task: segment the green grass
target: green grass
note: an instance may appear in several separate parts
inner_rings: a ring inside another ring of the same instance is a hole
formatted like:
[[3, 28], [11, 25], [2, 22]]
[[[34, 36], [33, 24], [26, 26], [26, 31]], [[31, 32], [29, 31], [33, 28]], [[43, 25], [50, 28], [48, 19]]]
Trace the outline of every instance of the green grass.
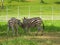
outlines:
[[[45, 20], [43, 21], [44, 23], [44, 32], [60, 32], [60, 24], [59, 26], [60, 22], [59, 20], [54, 20], [52, 24], [52, 20]], [[0, 36], [4, 37], [5, 36], [7, 35], [7, 29], [8, 25], [7, 27], [7, 22], [0, 22]], [[20, 26], [18, 30], [19, 34], [20, 35], [25, 35], [23, 27], [22, 29]], [[31, 28], [30, 30], [31, 32], [35, 32], [36, 31], [37, 33], [37, 28]], [[12, 36], [12, 30], [10, 28], [9, 35], [10, 36]]]
[[[60, 29], [59, 27], [60, 27], [59, 23], [60, 25], [60, 21], [58, 20], [53, 20], [53, 23], [52, 20], [44, 20], [43, 23], [44, 21], [45, 30], [52, 31], [50, 30], [55, 31], [56, 31]], [[0, 31], [6, 31], [7, 29], [7, 22], [0, 22]]]
[[[11, 35], [12, 37], [12, 32], [9, 32], [9, 36], [8, 39], [9, 37], [8, 41], [6, 37], [7, 35], [7, 26], [6, 16], [7, 14], [9, 20], [11, 17], [16, 17], [17, 19], [18, 13], [18, 5], [19, 7], [19, 18], [21, 21], [23, 17], [28, 17], [29, 16], [29, 12], [30, 13], [30, 17], [40, 17], [40, 16], [44, 17], [51, 16], [52, 14], [52, 9], [53, 7], [53, 16], [59, 16], [60, 14], [60, 4], [54, 4], [54, 2], [60, 1], [60, 0], [43, 0], [47, 3], [49, 4], [42, 4], [41, 5], [40, 0], [35, 0], [31, 2], [22, 2], [12, 1], [10, 4], [9, 1], [11, 0], [4, 0], [4, 9], [1, 9], [1, 6], [0, 8], [0, 21], [4, 21], [2, 22], [0, 22], [0, 40], [2, 40], [4, 41], [0, 41], [0, 45], [60, 45], [60, 38], [58, 38], [54, 39], [56, 38], [48, 39], [49, 38], [45, 39], [44, 38], [42, 39], [36, 38], [38, 39], [34, 38], [34, 35], [33, 38], [29, 39], [27, 36], [25, 40], [23, 35], [25, 35], [25, 34], [22, 28], [20, 26], [19, 31], [19, 35], [21, 35], [21, 37], [12, 38], [14, 37], [10, 38]], [[52, 20], [54, 21], [50, 20], [44, 20], [43, 23], [44, 21], [44, 25], [45, 27], [44, 32], [48, 32], [47, 35], [50, 36], [51, 34], [51, 37], [54, 36], [52, 37], [57, 36], [59, 37], [60, 34], [59, 33], [57, 34], [56, 32], [60, 32], [60, 27], [59, 23], [60, 25], [60, 20]], [[35, 30], [36, 31], [35, 27], [34, 29], [30, 29], [33, 30], [31, 32]], [[49, 32], [53, 32], [55, 34], [50, 33], [49, 35]], [[1, 5], [1, 3], [0, 1], [0, 7]], [[30, 8], [30, 12], [29, 11]], [[10, 31], [12, 31], [11, 29]], [[48, 17], [48, 18], [49, 18], [50, 17]], [[53, 23], [52, 24], [52, 22], [53, 22]], [[4, 33], [4, 31], [5, 31], [5, 32]], [[46, 36], [46, 35], [45, 34], [45, 36]], [[2, 38], [3, 39], [1, 39], [1, 38]]]
[[10, 39], [6, 40], [8, 39], [4, 40], [6, 41], [0, 42], [1, 45], [59, 45], [60, 44], [59, 41], [60, 39], [59, 38], [55, 39], [51, 38], [53, 39], [44, 39], [34, 38], [34, 37], [30, 39], [28, 39], [30, 38], [26, 39], [22, 36], [23, 37], [17, 37], [13, 39], [13, 37], [10, 41]]
[[[3, 45], [28, 45], [26, 44], [32, 45], [36, 45], [36, 43], [31, 40], [27, 40], [22, 38], [16, 39], [18, 38], [8, 41], [1, 43]], [[24, 42], [24, 43], [23, 44], [23, 42]]]
[[[51, 15], [52, 13], [52, 7], [53, 9], [53, 14], [56, 15], [60, 15], [59, 11], [60, 13], [60, 5], [55, 4], [51, 4], [53, 1], [52, 0], [50, 1], [46, 0], [46, 2], [50, 2], [50, 4], [49, 3], [47, 4], [41, 4], [40, 5], [39, 0], [36, 0], [36, 3], [35, 1], [33, 2], [19, 2], [19, 3], [15, 1], [14, 1], [10, 3], [7, 2], [7, 0], [4, 2], [4, 9], [2, 11], [0, 8], [0, 15], [3, 16], [3, 15], [6, 16], [7, 14], [7, 7], [8, 9], [8, 17], [13, 17], [10, 15], [17, 16], [18, 14], [18, 5], [19, 7], [19, 11], [20, 15], [18, 16], [22, 16], [20, 17], [27, 15], [29, 15], [29, 7], [30, 9], [30, 15], [34, 15], [32, 16], [36, 15], [40, 15], [41, 12], [43, 15]], [[22, 6], [22, 7], [21, 8], [21, 6]], [[48, 12], [48, 13], [47, 14], [47, 12]]]

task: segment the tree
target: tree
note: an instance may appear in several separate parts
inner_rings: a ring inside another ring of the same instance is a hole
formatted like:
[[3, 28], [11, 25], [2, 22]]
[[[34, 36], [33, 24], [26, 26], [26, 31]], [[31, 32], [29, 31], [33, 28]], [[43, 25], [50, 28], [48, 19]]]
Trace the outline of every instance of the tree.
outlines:
[[41, 1], [40, 3], [46, 3], [42, 0]]
[[11, 1], [21, 2], [25, 2], [27, 0], [9, 0], [9, 3], [13, 2]]
[[4, 7], [4, 3], [3, 5], [4, 1], [5, 0], [1, 0], [1, 4], [2, 2], [1, 6], [2, 10]]
[[20, 0], [21, 2], [25, 2], [25, 0]]

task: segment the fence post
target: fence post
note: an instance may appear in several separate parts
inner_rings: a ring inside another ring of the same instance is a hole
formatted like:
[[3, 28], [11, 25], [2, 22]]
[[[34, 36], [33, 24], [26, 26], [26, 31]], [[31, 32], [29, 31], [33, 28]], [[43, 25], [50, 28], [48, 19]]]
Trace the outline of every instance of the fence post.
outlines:
[[6, 22], [8, 19], [8, 7], [6, 7]]
[[28, 10], [29, 8], [29, 13], [28, 18], [30, 18], [30, 9], [31, 7], [29, 5]]
[[19, 12], [20, 14], [19, 9], [19, 5], [18, 7], [18, 14], [17, 18], [19, 18]]
[[42, 17], [41, 6], [40, 9], [40, 18], [42, 18]]
[[53, 16], [53, 5], [52, 8], [52, 25], [53, 23], [53, 19], [54, 21]]

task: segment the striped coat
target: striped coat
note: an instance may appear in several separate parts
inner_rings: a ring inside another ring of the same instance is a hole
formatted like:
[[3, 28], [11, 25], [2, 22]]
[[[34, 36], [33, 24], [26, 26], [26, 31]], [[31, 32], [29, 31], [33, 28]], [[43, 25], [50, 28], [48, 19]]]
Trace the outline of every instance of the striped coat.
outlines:
[[43, 33], [44, 25], [42, 19], [39, 17], [30, 18], [28, 19], [24, 17], [22, 25], [23, 28], [28, 31], [29, 29], [29, 28], [33, 27], [37, 27], [38, 33], [41, 29]]
[[14, 34], [18, 35], [18, 27], [20, 23], [20, 20], [17, 19], [13, 17], [8, 21], [8, 31], [9, 31], [11, 27], [13, 35], [16, 35]]

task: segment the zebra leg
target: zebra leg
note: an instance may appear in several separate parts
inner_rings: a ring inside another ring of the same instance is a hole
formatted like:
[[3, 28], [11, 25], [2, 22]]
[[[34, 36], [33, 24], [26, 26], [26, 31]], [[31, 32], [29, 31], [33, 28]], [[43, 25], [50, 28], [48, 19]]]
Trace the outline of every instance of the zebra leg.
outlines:
[[43, 34], [43, 27], [44, 29], [43, 24], [41, 24], [40, 28], [41, 26], [40, 32], [41, 30], [41, 37]]
[[11, 27], [12, 29], [13, 37], [15, 35], [15, 31], [13, 26]]
[[25, 33], [27, 33], [27, 26], [25, 29]]
[[38, 35], [41, 29], [42, 28], [38, 26], [37, 29], [38, 30], [36, 34], [37, 35]]
[[24, 33], [26, 33], [26, 28], [24, 28]]
[[41, 28], [41, 35], [45, 34], [44, 33], [44, 27], [45, 29], [43, 21], [40, 26]]
[[28, 33], [28, 28], [26, 26], [24, 29], [24, 33], [28, 34], [26, 33]]
[[30, 34], [30, 28], [27, 28], [27, 34], [31, 35]]
[[10, 28], [8, 25], [7, 30], [7, 37], [10, 29]]
[[15, 33], [17, 37], [18, 35], [18, 26], [16, 26], [16, 28]]
[[29, 27], [28, 33], [30, 34], [30, 29]]

